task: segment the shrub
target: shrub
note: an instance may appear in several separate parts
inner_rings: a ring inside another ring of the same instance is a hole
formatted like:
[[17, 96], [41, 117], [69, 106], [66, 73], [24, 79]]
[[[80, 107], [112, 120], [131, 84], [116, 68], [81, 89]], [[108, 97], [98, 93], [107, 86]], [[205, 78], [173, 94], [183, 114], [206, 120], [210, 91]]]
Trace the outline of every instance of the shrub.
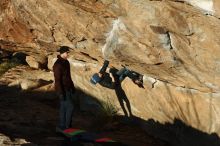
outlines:
[[102, 101], [100, 102], [101, 106], [101, 115], [102, 115], [106, 117], [112, 117], [116, 115], [117, 115], [118, 111], [118, 108], [109, 100], [105, 101]]
[[94, 122], [94, 126], [95, 128], [100, 130], [107, 127], [113, 123], [114, 118], [117, 114], [119, 110], [110, 100], [106, 100], [108, 101], [100, 101], [100, 109], [98, 113], [96, 114], [96, 118]]
[[13, 59], [5, 61], [1, 63], [0, 64], [0, 76], [6, 72], [10, 69], [20, 64], [21, 64], [19, 60], [15, 58], [13, 58]]

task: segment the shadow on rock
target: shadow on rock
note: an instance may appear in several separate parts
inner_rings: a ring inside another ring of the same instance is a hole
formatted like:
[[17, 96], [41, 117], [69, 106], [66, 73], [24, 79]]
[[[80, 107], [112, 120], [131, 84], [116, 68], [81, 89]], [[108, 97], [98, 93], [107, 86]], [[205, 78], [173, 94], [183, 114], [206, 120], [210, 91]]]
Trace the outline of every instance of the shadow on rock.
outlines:
[[134, 122], [132, 123], [141, 127], [149, 134], [155, 137], [163, 140], [168, 142], [171, 146], [220, 146], [220, 139], [216, 133], [209, 134], [201, 131], [192, 127], [187, 125], [180, 120], [176, 119], [172, 123], [168, 123], [162, 124], [153, 120], [154, 119], [147, 120], [147, 121], [137, 117], [134, 117], [132, 121]]

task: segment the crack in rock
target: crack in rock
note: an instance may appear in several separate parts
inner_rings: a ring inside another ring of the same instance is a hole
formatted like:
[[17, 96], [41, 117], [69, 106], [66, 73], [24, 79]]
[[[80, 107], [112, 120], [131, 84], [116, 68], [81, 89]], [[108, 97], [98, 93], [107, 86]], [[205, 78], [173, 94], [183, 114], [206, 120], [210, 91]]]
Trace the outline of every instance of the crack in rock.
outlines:
[[[183, 86], [179, 86], [173, 83], [166, 81], [168, 80], [158, 79], [154, 79], [160, 81], [166, 84], [169, 84], [175, 87], [183, 88], [185, 90], [193, 90], [204, 93], [220, 93], [220, 92], [211, 91], [209, 92], [203, 91], [196, 88], [189, 87]], [[155, 84], [154, 85], [155, 87]]]

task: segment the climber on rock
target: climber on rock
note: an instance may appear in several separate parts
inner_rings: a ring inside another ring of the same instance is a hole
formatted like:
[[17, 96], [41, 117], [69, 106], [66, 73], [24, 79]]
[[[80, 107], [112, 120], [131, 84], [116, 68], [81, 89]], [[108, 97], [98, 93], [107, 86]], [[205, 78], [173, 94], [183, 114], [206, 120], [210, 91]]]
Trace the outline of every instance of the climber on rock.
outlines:
[[[131, 106], [129, 101], [124, 90], [123, 89], [121, 83], [126, 77], [129, 77], [133, 82], [139, 86], [139, 87], [144, 88], [143, 83], [143, 75], [140, 74], [136, 72], [130, 70], [125, 67], [124, 67], [119, 70], [115, 69], [117, 68], [111, 67], [107, 73], [108, 64], [109, 66], [109, 61], [105, 60], [102, 67], [99, 72], [100, 73], [95, 73], [92, 77], [90, 81], [92, 82], [90, 83], [96, 84], [98, 83], [102, 86], [107, 88], [114, 89], [121, 107], [126, 117], [133, 117], [132, 111], [131, 110]], [[127, 109], [126, 111], [125, 105], [126, 104]]]
[[[106, 87], [113, 89], [114, 87], [114, 83], [113, 85], [112, 80], [114, 79], [110, 74], [106, 72], [109, 64], [109, 61], [105, 60], [101, 69], [100, 69], [99, 73], [95, 73], [92, 77], [90, 81], [92, 82], [90, 83], [96, 84], [98, 83], [103, 86]], [[128, 77], [137, 85], [141, 88], [144, 88], [143, 83], [143, 75], [140, 74], [134, 71], [127, 69], [125, 66], [115, 73], [118, 75], [120, 83], [121, 82], [127, 77]]]

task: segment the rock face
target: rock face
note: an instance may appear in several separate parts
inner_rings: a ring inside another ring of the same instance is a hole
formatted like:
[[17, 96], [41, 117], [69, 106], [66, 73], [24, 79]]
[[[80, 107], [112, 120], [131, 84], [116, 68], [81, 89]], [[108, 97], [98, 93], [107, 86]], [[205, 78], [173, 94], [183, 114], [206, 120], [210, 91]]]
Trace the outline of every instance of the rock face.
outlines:
[[39, 63], [35, 60], [36, 59], [31, 56], [27, 56], [26, 59], [26, 61], [30, 67], [34, 68], [39, 69], [39, 65], [40, 67]]
[[102, 100], [110, 100], [119, 106], [114, 90], [104, 88], [99, 85], [95, 86], [89, 82], [91, 75], [99, 70], [104, 59], [110, 60], [113, 66], [119, 69], [122, 64], [144, 75], [144, 83], [145, 89], [140, 88], [134, 84], [131, 80], [127, 79], [123, 81], [122, 86], [130, 102], [133, 114], [146, 120], [152, 118], [160, 122], [171, 122], [176, 118], [193, 127], [208, 133], [217, 133], [220, 137], [220, 55], [219, 51], [220, 45], [220, 20], [217, 18], [220, 16], [219, 1], [215, 0], [191, 1], [187, 0], [171, 1], [125, 0], [102, 0], [98, 1], [94, 0], [75, 1], [71, 0], [4, 0], [0, 2], [0, 44], [2, 49], [13, 51], [20, 51], [33, 56], [48, 56], [48, 67], [51, 68], [56, 56], [54, 53], [60, 45], [67, 45], [72, 48], [70, 60], [72, 71], [72, 76], [76, 85], [84, 91]]
[[219, 5], [220, 7], [220, 2], [217, 0], [179, 0], [180, 2], [183, 1], [188, 3], [198, 8], [204, 12], [204, 13], [217, 16], [218, 18], [220, 15], [220, 10]]

